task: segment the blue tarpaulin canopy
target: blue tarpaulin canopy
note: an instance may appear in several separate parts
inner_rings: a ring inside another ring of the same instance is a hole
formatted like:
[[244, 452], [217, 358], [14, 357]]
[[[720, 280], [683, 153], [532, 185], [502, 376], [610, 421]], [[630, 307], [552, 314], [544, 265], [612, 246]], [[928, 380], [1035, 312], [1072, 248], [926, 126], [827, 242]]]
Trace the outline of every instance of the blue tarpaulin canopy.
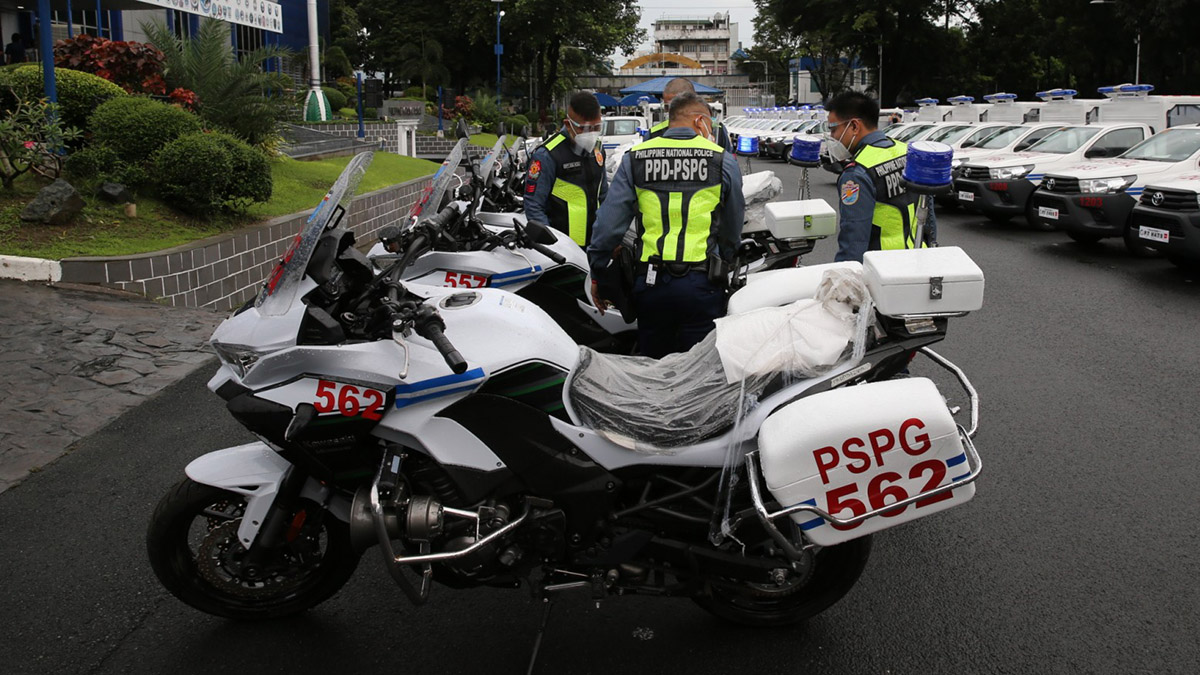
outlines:
[[651, 103], [658, 103], [659, 101], [656, 96], [648, 94], [632, 93], [621, 99], [619, 103], [620, 106], [638, 106], [643, 99]]
[[617, 99], [612, 96], [605, 93], [596, 93], [595, 96], [598, 102], [601, 107], [614, 107], [620, 105]]
[[[664, 76], [657, 78], [635, 85], [621, 89], [621, 94], [652, 94], [660, 97], [664, 88], [668, 82], [676, 78]], [[701, 94], [719, 94], [723, 91], [689, 80], [695, 88], [696, 93]]]

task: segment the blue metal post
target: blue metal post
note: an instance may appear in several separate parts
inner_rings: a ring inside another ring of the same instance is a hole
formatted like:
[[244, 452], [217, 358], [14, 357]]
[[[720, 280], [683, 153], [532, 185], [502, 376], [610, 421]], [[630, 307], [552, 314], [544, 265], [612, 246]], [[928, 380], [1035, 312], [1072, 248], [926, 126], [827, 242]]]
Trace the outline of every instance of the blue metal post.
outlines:
[[67, 22], [68, 38], [69, 39], [73, 37], [73, 28], [72, 15], [73, 11], [72, 9], [71, 0], [67, 0], [66, 4]]
[[362, 81], [362, 72], [356, 72], [357, 104], [358, 132], [357, 135], [360, 139], [365, 138], [364, 111]]
[[500, 2], [496, 2], [497, 13], [496, 16], [496, 45], [495, 49], [496, 59], [496, 76], [497, 80], [496, 91], [497, 98], [496, 99], [497, 107], [500, 107], [501, 95], [501, 55], [503, 52], [503, 46], [501, 42], [500, 27], [501, 17]]
[[57, 103], [55, 72], [53, 53], [53, 41], [51, 21], [52, 13], [49, 0], [38, 0], [39, 34], [39, 51], [41, 55], [43, 72], [44, 92], [46, 99], [53, 103]]
[[[440, 85], [438, 88], [438, 107], [437, 111], [438, 125], [438, 136], [443, 137], [443, 89]], [[39, 0], [43, 2], [48, 0]]]
[[96, 0], [97, 31], [97, 37], [103, 37], [103, 16], [101, 4], [101, 0]]

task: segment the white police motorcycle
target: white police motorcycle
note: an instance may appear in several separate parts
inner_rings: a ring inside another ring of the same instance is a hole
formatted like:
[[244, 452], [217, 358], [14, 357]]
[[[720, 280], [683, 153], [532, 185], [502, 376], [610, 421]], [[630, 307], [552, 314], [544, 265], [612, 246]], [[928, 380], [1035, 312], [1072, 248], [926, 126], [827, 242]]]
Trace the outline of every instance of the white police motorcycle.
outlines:
[[[928, 349], [944, 338], [950, 318], [980, 307], [983, 278], [958, 249], [872, 253], [866, 262], [782, 270], [786, 283], [749, 284], [731, 298], [732, 315], [692, 351], [659, 360], [601, 354], [579, 346], [536, 304], [500, 288], [435, 287], [402, 282], [399, 261], [378, 275], [340, 222], [370, 156], [353, 159], [253, 303], [220, 324], [211, 340], [222, 364], [208, 385], [259, 441], [206, 454], [187, 465], [185, 478], [162, 498], [149, 524], [147, 543], [152, 569], [169, 592], [196, 609], [225, 618], [262, 619], [289, 616], [323, 602], [350, 578], [363, 552], [375, 546], [397, 586], [416, 605], [429, 599], [435, 583], [459, 589], [529, 585], [549, 599], [572, 589], [597, 600], [627, 594], [687, 598], [724, 619], [756, 626], [782, 625], [814, 617], [846, 595], [867, 563], [872, 533], [969, 501], [981, 464], [971, 441], [978, 420], [974, 393], [961, 371]], [[955, 372], [971, 399], [969, 427], [956, 426], [943, 395], [927, 378], [894, 379], [918, 353]], [[937, 278], [940, 300], [930, 301], [931, 276]]]

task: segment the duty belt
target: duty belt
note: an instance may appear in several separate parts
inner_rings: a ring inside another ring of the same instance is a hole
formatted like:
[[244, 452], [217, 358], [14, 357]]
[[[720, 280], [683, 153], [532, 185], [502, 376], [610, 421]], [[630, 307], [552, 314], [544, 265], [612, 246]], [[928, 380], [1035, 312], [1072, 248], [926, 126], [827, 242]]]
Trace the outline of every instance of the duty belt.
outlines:
[[651, 261], [638, 263], [635, 269], [637, 275], [643, 275], [647, 273], [652, 266], [658, 273], [667, 273], [675, 277], [682, 277], [692, 272], [707, 272], [708, 266], [708, 262], [697, 262], [693, 263], [683, 262], [667, 262]]

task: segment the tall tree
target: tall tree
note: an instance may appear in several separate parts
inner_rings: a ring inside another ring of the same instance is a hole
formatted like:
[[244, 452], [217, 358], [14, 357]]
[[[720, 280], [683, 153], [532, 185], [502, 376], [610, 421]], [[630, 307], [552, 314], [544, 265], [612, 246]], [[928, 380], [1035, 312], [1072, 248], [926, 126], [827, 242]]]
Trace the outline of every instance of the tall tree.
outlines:
[[443, 49], [440, 43], [420, 33], [414, 41], [407, 42], [399, 48], [398, 75], [421, 81], [422, 93], [422, 98], [426, 98], [426, 87], [428, 82], [432, 81], [435, 85], [443, 83], [449, 79], [449, 72], [442, 63], [443, 59]]

